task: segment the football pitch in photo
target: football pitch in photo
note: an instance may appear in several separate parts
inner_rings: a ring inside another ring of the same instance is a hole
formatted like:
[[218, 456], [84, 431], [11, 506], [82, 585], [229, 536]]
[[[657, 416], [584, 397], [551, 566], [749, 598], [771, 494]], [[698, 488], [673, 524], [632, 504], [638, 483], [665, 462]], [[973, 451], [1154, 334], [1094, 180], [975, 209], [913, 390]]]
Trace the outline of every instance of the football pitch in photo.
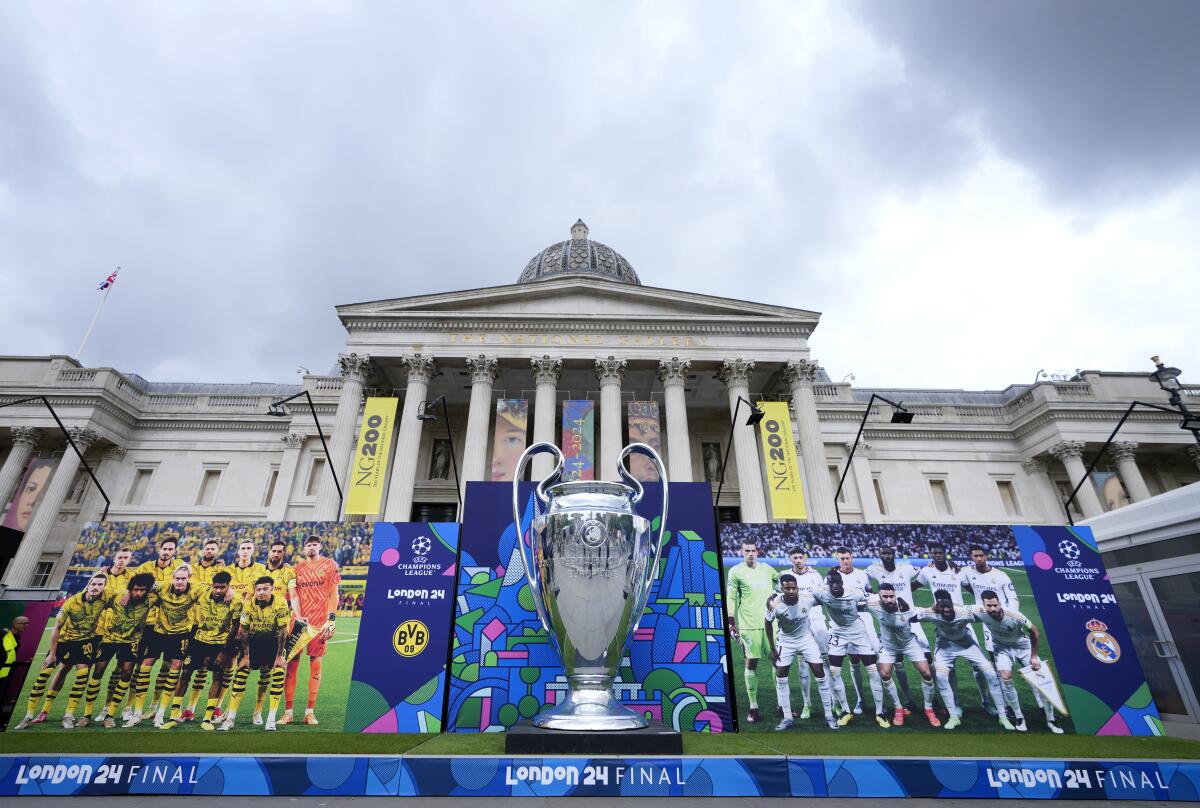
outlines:
[[[69, 672], [44, 721], [14, 733], [12, 727], [25, 711], [30, 691], [46, 656], [53, 627], [52, 623], [46, 627], [31, 670], [16, 704], [13, 721], [8, 734], [58, 733], [87, 734], [103, 738], [140, 731], [155, 732], [157, 746], [161, 737], [162, 751], [170, 752], [170, 737], [193, 733], [223, 735], [265, 731], [262, 726], [252, 724], [259, 679], [257, 671], [251, 673], [245, 694], [237, 715], [235, 729], [225, 732], [206, 732], [200, 728], [200, 717], [182, 723], [170, 730], [154, 730], [153, 715], [156, 705], [151, 704], [152, 693], [148, 695], [142, 723], [131, 729], [121, 727], [119, 706], [116, 727], [108, 730], [93, 720], [85, 727], [65, 730], [62, 721], [75, 672]], [[319, 723], [315, 725], [304, 724], [303, 717], [309, 690], [309, 660], [306, 654], [300, 653], [293, 707], [295, 720], [291, 724], [277, 727], [276, 733], [342, 733], [360, 621], [360, 617], [339, 617], [335, 636], [328, 642], [321, 673], [321, 683], [314, 711]], [[101, 683], [100, 694], [89, 717], [103, 709], [103, 701], [108, 691], [109, 678], [118, 666], [110, 664]], [[207, 684], [200, 698], [198, 712], [203, 713], [208, 691]], [[159, 660], [151, 671], [151, 689], [162, 664]], [[77, 719], [85, 714], [82, 701], [75, 714]], [[281, 701], [277, 717], [283, 715], [284, 706]], [[190, 696], [190, 686], [185, 693], [185, 705]], [[229, 703], [227, 694], [222, 703]]]
[[[1007, 732], [982, 706], [973, 671], [966, 659], [958, 659], [951, 679], [962, 714], [961, 725], [953, 730], [944, 730], [947, 713], [936, 687], [934, 693], [935, 712], [944, 727], [932, 727], [924, 715], [920, 675], [911, 662], [904, 663], [914, 707], [901, 727], [881, 728], [874, 721], [874, 704], [866, 671], [862, 672], [861, 714], [854, 714], [850, 722], [835, 731], [827, 728], [816, 683], [811, 684], [811, 716], [804, 721], [800, 717], [804, 703], [800, 692], [799, 667], [803, 662], [798, 658], [792, 662], [789, 677], [794, 726], [784, 732], [856, 732], [889, 733], [912, 732], [949, 734], [954, 733]], [[760, 659], [757, 666], [759, 722], [748, 722], [745, 659], [741, 644], [734, 639], [731, 643], [735, 703], [741, 732], [773, 732], [781, 717], [775, 690], [775, 676], [772, 659]], [[1053, 657], [1025, 570], [1019, 567], [997, 567], [1009, 576], [1020, 600], [1020, 610], [1039, 630], [1043, 639], [1038, 652], [1042, 662], [1055, 671]], [[1049, 733], [1042, 708], [1038, 705], [1028, 684], [1015, 669], [1013, 674], [1028, 732]], [[847, 656], [841, 668], [847, 695], [852, 707], [856, 701], [851, 662]], [[928, 608], [934, 603], [931, 589], [922, 587], [914, 591], [915, 606]], [[1057, 725], [1069, 733], [1074, 730], [1070, 717], [1058, 714]], [[933, 648], [933, 627], [920, 622], [913, 629], [924, 631]], [[889, 701], [883, 716], [891, 722], [893, 710]], [[834, 567], [814, 567], [823, 577]], [[982, 627], [975, 626], [976, 636], [983, 647]]]

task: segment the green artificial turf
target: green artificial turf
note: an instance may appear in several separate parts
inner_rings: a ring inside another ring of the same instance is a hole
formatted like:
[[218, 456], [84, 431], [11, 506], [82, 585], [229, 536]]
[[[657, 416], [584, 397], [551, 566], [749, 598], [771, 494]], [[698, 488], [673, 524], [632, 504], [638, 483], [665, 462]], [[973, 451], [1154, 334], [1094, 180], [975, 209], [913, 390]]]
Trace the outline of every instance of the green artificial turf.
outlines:
[[[952, 732], [941, 736], [921, 736], [915, 744], [898, 731], [869, 736], [849, 733], [689, 734], [684, 737], [684, 754], [710, 756], [788, 755], [792, 756], [943, 757], [1094, 759], [1200, 759], [1200, 743], [1170, 738], [1023, 735], [1017, 742], [998, 744], [994, 735]], [[410, 734], [271, 734], [263, 732], [236, 735], [201, 733], [182, 734], [136, 730], [121, 731], [119, 749], [114, 749], [112, 732], [83, 730], [48, 734], [8, 732], [0, 734], [0, 754], [165, 754], [331, 754], [386, 755], [413, 754], [450, 756], [467, 755], [503, 755], [504, 739], [500, 733], [424, 735]]]

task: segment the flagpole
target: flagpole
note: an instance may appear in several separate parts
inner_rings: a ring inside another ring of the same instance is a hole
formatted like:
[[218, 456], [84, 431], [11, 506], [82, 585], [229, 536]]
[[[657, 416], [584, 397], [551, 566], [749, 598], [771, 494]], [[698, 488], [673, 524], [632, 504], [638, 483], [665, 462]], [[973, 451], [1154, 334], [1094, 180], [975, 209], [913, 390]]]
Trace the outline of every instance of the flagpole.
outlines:
[[104, 304], [112, 288], [115, 283], [110, 283], [105, 290], [91, 322], [86, 332], [75, 356], [77, 360], [81, 361], [83, 351], [92, 333]]

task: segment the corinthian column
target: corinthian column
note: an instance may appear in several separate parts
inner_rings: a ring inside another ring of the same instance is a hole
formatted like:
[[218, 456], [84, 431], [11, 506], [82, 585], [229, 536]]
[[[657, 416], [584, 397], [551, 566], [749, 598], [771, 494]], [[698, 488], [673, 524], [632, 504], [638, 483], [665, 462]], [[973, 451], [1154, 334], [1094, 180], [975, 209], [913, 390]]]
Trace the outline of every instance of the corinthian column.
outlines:
[[601, 427], [600, 434], [599, 468], [595, 479], [608, 480], [618, 480], [617, 459], [620, 454], [622, 439], [621, 385], [627, 361], [610, 356], [605, 359], [595, 359], [595, 370], [600, 386]]
[[429, 381], [439, 372], [433, 358], [417, 354], [401, 359], [407, 370], [407, 385], [399, 424], [396, 448], [386, 504], [385, 521], [410, 521], [418, 451], [420, 445], [423, 422], [417, 418], [419, 405], [427, 398]]
[[669, 360], [660, 360], [658, 370], [658, 378], [663, 382], [664, 389], [667, 441], [667, 458], [668, 480], [672, 482], [691, 482], [693, 469], [691, 455], [686, 403], [685, 384], [686, 375], [691, 365], [691, 361], [682, 361], [677, 357], [673, 357]]
[[[545, 355], [530, 359], [536, 387], [534, 407], [534, 420], [533, 441], [560, 444], [555, 439], [555, 432], [557, 383], [561, 375], [562, 363], [561, 359]], [[532, 480], [541, 480], [548, 476], [553, 469], [554, 463], [550, 454], [542, 453], [532, 459]]]
[[1135, 454], [1138, 446], [1137, 442], [1118, 442], [1110, 445], [1109, 454], [1117, 465], [1119, 476], [1132, 503], [1149, 499], [1151, 495], [1135, 460]]
[[[62, 458], [53, 473], [46, 491], [19, 546], [17, 553], [8, 567], [3, 582], [7, 587], [16, 588], [28, 587], [60, 509], [70, 491], [80, 464], [80, 458], [68, 445]], [[85, 452], [100, 436], [90, 428], [73, 428], [67, 429], [80, 453]]]
[[[330, 446], [329, 468], [335, 470], [341, 482], [347, 480], [355, 440], [364, 383], [370, 371], [370, 360], [369, 356], [352, 353], [339, 355], [338, 363], [343, 382], [336, 411]], [[332, 476], [327, 474], [321, 482], [313, 514], [314, 521], [336, 521], [342, 519], [337, 487]]]
[[1085, 444], [1081, 441], [1062, 441], [1049, 449], [1050, 453], [1064, 464], [1073, 488], [1079, 484], [1079, 488], [1075, 501], [1086, 518], [1097, 516], [1104, 512], [1096, 491], [1091, 482], [1086, 480], [1086, 469], [1081, 459]]
[[817, 411], [813, 387], [818, 367], [816, 361], [802, 360], [787, 362], [784, 368], [784, 376], [790, 386], [808, 498], [808, 511], [812, 522], [833, 522], [837, 520]]
[[463, 458], [462, 485], [462, 497], [466, 497], [466, 482], [471, 481], [482, 481], [487, 479], [487, 444], [491, 411], [491, 397], [493, 385], [498, 373], [498, 359], [480, 355], [466, 360], [471, 372], [471, 392]]
[[741, 521], [745, 523], [759, 523], [768, 521], [767, 513], [762, 485], [759, 458], [754, 428], [746, 426], [737, 406], [739, 396], [749, 401], [749, 377], [755, 364], [738, 358], [723, 362], [717, 376], [726, 384], [731, 418], [736, 413], [739, 419], [733, 426], [733, 441], [740, 496]]
[[27, 464], [33, 450], [37, 445], [40, 439], [41, 433], [39, 429], [34, 427], [17, 427], [11, 428], [13, 445], [0, 470], [0, 504], [10, 502]]

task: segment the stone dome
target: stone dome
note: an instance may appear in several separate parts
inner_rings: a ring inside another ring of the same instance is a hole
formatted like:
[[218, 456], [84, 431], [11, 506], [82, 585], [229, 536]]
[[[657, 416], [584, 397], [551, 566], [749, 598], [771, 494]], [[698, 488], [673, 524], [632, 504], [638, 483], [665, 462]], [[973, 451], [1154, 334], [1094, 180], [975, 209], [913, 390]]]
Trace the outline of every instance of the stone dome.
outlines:
[[589, 230], [583, 220], [579, 220], [571, 227], [569, 240], [556, 243], [546, 248], [533, 257], [522, 272], [518, 280], [519, 285], [570, 274], [581, 274], [594, 275], [609, 280], [640, 286], [640, 280], [630, 264], [625, 258], [608, 246], [587, 238]]

